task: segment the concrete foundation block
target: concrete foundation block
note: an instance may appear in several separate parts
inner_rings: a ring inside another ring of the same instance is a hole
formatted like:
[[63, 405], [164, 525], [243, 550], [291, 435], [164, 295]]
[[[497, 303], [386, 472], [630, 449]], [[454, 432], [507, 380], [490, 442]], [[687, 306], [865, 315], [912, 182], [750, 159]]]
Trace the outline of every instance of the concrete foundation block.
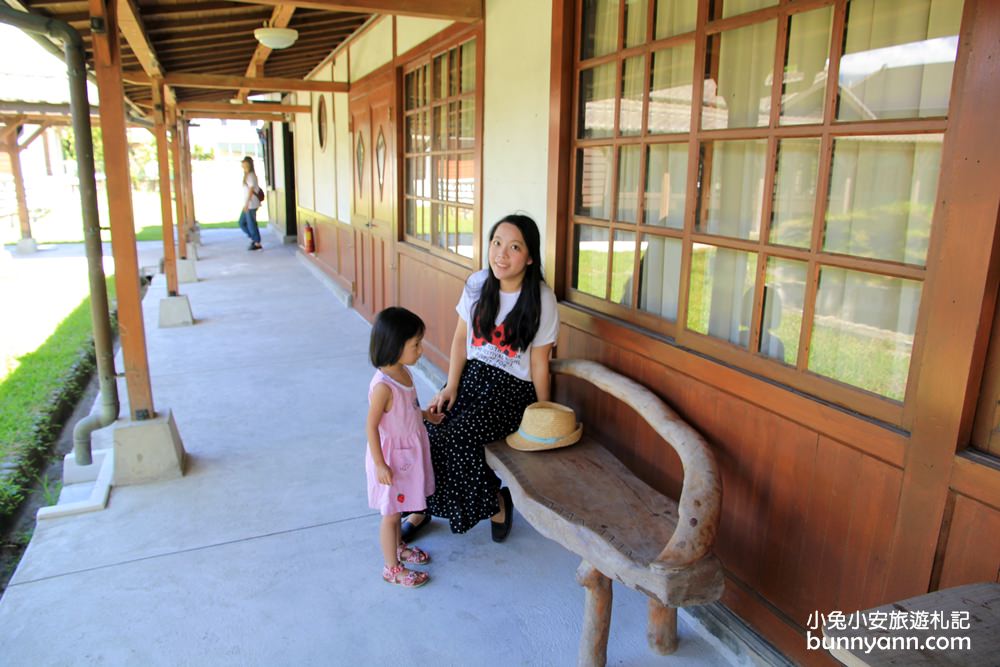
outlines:
[[200, 230], [196, 228], [190, 229], [187, 233], [187, 239], [188, 243], [195, 245], [202, 245]]
[[196, 268], [196, 258], [192, 257], [190, 253], [191, 248], [187, 259], [177, 259], [177, 275], [179, 283], [190, 283], [197, 282], [198, 278]]
[[194, 325], [194, 320], [189, 300], [186, 294], [185, 295], [171, 296], [162, 298], [160, 302], [159, 321], [159, 327], [164, 328]]
[[192, 259], [196, 260], [199, 259], [199, 254], [197, 249], [197, 245], [193, 243], [188, 243], [186, 247], [187, 255], [187, 259]]
[[184, 474], [185, 450], [171, 410], [167, 409], [158, 413], [157, 418], [139, 422], [132, 422], [114, 429], [114, 471], [112, 481], [112, 486], [125, 486], [179, 478]]
[[23, 255], [36, 253], [38, 249], [37, 242], [32, 238], [28, 238], [26, 239], [20, 239], [17, 243], [16, 252]]

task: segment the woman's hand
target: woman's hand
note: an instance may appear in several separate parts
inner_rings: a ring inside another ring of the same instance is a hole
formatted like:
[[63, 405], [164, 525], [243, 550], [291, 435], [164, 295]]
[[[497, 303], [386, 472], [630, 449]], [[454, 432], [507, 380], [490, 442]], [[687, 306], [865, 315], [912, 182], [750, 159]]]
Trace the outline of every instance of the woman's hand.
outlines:
[[443, 417], [443, 413], [453, 406], [457, 398], [457, 388], [449, 384], [444, 387], [432, 400], [429, 407], [429, 412], [438, 414]]
[[393, 477], [391, 468], [383, 462], [383, 463], [375, 463], [378, 482], [384, 485], [391, 485]]

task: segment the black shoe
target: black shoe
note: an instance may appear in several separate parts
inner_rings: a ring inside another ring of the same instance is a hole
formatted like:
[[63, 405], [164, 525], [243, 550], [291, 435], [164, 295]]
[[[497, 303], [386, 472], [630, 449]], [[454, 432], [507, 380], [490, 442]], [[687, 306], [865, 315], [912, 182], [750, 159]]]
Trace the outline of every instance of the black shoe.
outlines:
[[262, 250], [262, 246], [260, 243], [256, 242], [252, 242], [249, 247], [248, 249], [251, 251]]
[[413, 514], [423, 514], [423, 519], [419, 524], [415, 524], [409, 521], [408, 518], [403, 518], [401, 528], [401, 540], [408, 543], [414, 540], [417, 536], [431, 521], [431, 516], [425, 512], [414, 512], [407, 515], [407, 517]]
[[508, 536], [510, 532], [512, 524], [514, 506], [509, 488], [505, 487], [500, 490], [505, 517], [502, 523], [495, 522], [491, 520], [491, 532], [493, 541], [499, 543], [504, 541]]

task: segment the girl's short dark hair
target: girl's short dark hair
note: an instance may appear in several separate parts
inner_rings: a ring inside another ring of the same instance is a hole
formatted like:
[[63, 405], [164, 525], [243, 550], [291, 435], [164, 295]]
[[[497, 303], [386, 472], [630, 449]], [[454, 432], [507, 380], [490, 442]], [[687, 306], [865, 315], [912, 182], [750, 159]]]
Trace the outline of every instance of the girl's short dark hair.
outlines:
[[371, 334], [369, 355], [372, 365], [377, 368], [391, 365], [397, 363], [402, 355], [406, 342], [417, 335], [422, 336], [425, 331], [425, 325], [421, 318], [414, 313], [402, 307], [390, 307], [383, 310], [377, 315]]

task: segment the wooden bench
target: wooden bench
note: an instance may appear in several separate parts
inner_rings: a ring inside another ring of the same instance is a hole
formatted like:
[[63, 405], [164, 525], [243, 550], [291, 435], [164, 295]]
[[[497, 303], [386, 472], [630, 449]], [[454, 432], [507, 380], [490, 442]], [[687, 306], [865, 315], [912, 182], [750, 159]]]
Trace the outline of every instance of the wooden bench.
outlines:
[[702, 437], [645, 387], [594, 362], [581, 360], [553, 360], [551, 372], [584, 379], [632, 407], [678, 454], [685, 472], [679, 503], [665, 496], [638, 479], [598, 441], [585, 433], [580, 442], [567, 448], [536, 452], [517, 451], [501, 440], [486, 446], [486, 460], [509, 486], [518, 511], [541, 533], [582, 557], [576, 579], [586, 589], [583, 629], [578, 660], [580, 665], [605, 665], [612, 603], [611, 581], [615, 580], [650, 597], [648, 638], [651, 648], [663, 655], [676, 650], [676, 607], [708, 604], [719, 599], [725, 586], [721, 566], [712, 551], [721, 509], [721, 482], [713, 454]]

